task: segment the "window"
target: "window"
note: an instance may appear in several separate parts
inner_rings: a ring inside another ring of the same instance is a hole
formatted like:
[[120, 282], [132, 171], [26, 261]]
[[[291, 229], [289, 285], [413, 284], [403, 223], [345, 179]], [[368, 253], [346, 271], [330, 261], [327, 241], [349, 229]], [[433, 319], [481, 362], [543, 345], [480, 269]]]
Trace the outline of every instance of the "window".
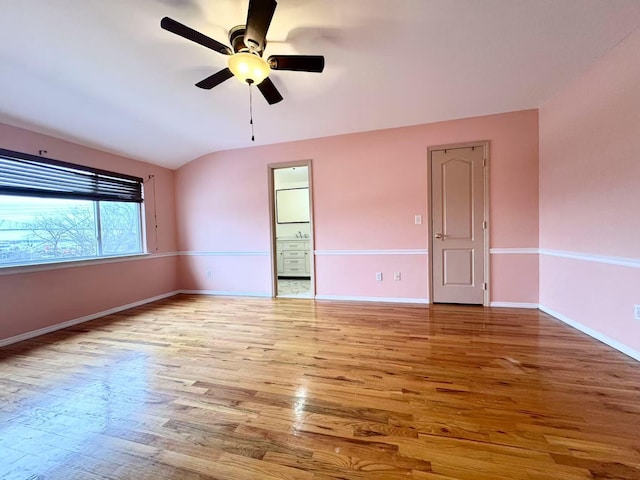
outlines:
[[141, 221], [142, 191], [142, 179], [134, 177], [0, 149], [0, 266], [19, 265], [143, 253]]

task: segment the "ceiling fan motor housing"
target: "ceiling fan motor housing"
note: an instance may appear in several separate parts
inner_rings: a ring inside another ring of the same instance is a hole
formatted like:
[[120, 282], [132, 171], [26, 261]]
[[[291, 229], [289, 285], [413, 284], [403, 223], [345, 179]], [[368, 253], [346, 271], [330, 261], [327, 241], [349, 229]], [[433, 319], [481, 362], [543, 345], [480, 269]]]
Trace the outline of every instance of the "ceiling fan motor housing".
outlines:
[[263, 48], [257, 48], [258, 46], [254, 41], [255, 48], [249, 48], [245, 43], [246, 25], [239, 25], [232, 28], [229, 33], [229, 41], [232, 47], [234, 53], [238, 53], [242, 52], [251, 51], [252, 53], [256, 53], [261, 57], [266, 46], [266, 40]]

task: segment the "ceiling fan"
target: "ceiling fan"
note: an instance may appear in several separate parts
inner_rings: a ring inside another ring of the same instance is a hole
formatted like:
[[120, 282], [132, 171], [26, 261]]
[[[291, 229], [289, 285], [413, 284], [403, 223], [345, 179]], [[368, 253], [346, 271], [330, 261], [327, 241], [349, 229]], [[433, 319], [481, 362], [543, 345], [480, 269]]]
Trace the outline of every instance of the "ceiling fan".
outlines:
[[198, 82], [196, 86], [205, 89], [211, 89], [234, 76], [241, 81], [250, 85], [255, 84], [270, 105], [280, 102], [283, 98], [269, 77], [270, 70], [281, 70], [314, 72], [321, 73], [324, 68], [324, 57], [317, 55], [273, 55], [264, 60], [262, 56], [267, 43], [266, 35], [277, 5], [276, 0], [249, 0], [249, 4], [246, 25], [240, 25], [231, 29], [229, 33], [229, 41], [231, 48], [191, 28], [168, 17], [164, 17], [161, 22], [161, 28], [213, 50], [221, 54], [229, 56], [228, 67]]

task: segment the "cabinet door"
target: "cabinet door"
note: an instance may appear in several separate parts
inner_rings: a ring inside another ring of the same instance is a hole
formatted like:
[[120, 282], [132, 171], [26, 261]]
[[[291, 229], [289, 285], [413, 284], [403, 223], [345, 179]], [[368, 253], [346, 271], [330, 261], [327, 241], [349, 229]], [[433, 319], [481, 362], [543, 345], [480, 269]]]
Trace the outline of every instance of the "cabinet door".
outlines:
[[278, 242], [277, 244], [276, 251], [277, 271], [278, 275], [284, 273], [284, 257], [283, 246], [281, 242]]

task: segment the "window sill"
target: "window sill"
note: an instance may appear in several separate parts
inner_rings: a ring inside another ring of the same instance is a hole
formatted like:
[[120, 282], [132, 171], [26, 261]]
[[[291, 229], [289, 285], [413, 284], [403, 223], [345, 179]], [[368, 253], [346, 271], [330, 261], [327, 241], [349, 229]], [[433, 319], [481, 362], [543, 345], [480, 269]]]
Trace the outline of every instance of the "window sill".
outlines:
[[140, 253], [136, 254], [114, 256], [94, 258], [89, 258], [57, 261], [48, 263], [28, 264], [0, 266], [0, 276], [7, 275], [37, 272], [98, 265], [103, 264], [152, 259], [170, 256], [174, 256], [176, 253]]

